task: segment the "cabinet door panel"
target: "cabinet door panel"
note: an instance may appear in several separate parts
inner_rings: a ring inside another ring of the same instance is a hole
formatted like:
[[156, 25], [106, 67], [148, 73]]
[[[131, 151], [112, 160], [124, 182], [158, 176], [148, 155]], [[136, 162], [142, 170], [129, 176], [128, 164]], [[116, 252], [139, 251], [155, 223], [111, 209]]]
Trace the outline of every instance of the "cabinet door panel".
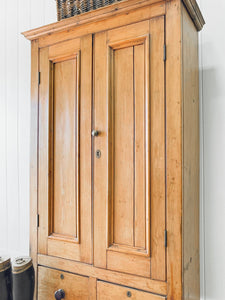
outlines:
[[[134, 168], [133, 161], [134, 157], [133, 144], [133, 129], [134, 118], [133, 95], [133, 46], [113, 51], [113, 67], [111, 79], [114, 89], [113, 119], [110, 125], [113, 129], [114, 135], [112, 138], [113, 155], [112, 159], [113, 163], [113, 176], [112, 180], [113, 198], [112, 209], [114, 217], [112, 226], [113, 230], [112, 242], [116, 244], [120, 244], [129, 246], [133, 246], [134, 241], [133, 222], [133, 210], [134, 200], [133, 196], [134, 182], [133, 178]], [[126, 189], [128, 185], [130, 189]]]
[[53, 110], [53, 133], [54, 137], [53, 148], [53, 157], [54, 161], [53, 166], [53, 202], [53, 223], [52, 232], [60, 236], [71, 238], [78, 239], [79, 211], [79, 157], [79, 100], [77, 96], [78, 88], [79, 84], [77, 78], [79, 72], [78, 67], [79, 56], [78, 58], [56, 63], [53, 66], [54, 97]]
[[[82, 261], [90, 263], [92, 259], [91, 234], [91, 115], [92, 55], [92, 37], [88, 36], [83, 38], [61, 44], [40, 50], [40, 66], [41, 78], [39, 90], [39, 188], [38, 206], [40, 223], [38, 231], [38, 247], [39, 253]], [[80, 191], [86, 190], [84, 194]]]
[[[165, 250], [164, 243], [165, 219], [165, 146], [164, 69], [163, 52], [164, 38], [164, 17], [139, 23], [95, 35], [95, 80], [94, 121], [95, 127], [101, 134], [94, 139], [94, 151], [100, 150], [102, 155], [99, 159], [95, 158], [94, 166], [94, 262], [96, 266], [156, 279], [165, 280]], [[154, 217], [151, 211], [151, 206], [154, 206]], [[157, 205], [159, 210], [155, 211]]]

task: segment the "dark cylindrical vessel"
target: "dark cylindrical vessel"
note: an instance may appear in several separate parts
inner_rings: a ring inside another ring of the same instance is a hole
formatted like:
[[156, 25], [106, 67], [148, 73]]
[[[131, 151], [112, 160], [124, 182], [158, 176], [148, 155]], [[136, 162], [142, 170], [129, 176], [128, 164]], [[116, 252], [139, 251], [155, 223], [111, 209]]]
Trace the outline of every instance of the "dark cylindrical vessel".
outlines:
[[12, 282], [13, 300], [33, 300], [34, 292], [35, 277], [32, 259], [28, 257], [20, 257], [15, 259], [12, 263]]
[[0, 299], [3, 300], [12, 300], [12, 296], [11, 271], [11, 263], [10, 258], [6, 257], [0, 257]]

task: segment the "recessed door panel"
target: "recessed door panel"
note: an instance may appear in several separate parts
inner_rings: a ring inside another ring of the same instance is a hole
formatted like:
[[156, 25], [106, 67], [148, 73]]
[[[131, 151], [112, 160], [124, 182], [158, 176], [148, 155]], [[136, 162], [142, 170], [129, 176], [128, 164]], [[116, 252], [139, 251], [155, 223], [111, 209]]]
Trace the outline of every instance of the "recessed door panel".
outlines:
[[[165, 280], [165, 252], [164, 235], [165, 227], [165, 157], [165, 138], [164, 73], [163, 49], [164, 43], [164, 18], [161, 17], [95, 35], [95, 87], [94, 110], [94, 126], [100, 133], [94, 140], [94, 151], [100, 150], [102, 154], [100, 158], [95, 158], [94, 164], [94, 265], [116, 271], [157, 279]], [[154, 210], [152, 215], [151, 206]]]
[[38, 209], [39, 213], [38, 244], [39, 253], [91, 263], [92, 257], [91, 232], [92, 213], [91, 202], [91, 105], [92, 73], [92, 36], [66, 42], [40, 50], [40, 75], [39, 98], [39, 188]]
[[[134, 202], [133, 191], [133, 172], [134, 170], [132, 162], [134, 157], [132, 135], [133, 137], [133, 119], [134, 115], [133, 104], [133, 48], [131, 47], [113, 51], [114, 66], [113, 75], [111, 79], [114, 84], [114, 121], [109, 125], [114, 127], [114, 139], [112, 143], [114, 147], [112, 160], [114, 164], [113, 169], [113, 205], [112, 209], [114, 214], [113, 225], [113, 238], [112, 242], [118, 244], [133, 246], [133, 239], [134, 235], [133, 230], [133, 206]], [[131, 188], [127, 189], [127, 184]]]
[[109, 159], [112, 163], [112, 178], [109, 178], [109, 182], [112, 186], [111, 204], [111, 211], [112, 215], [110, 220], [111, 224], [110, 241], [109, 247], [114, 246], [118, 248], [126, 246], [134, 250], [147, 252], [146, 245], [149, 244], [149, 239], [146, 235], [149, 230], [148, 222], [149, 216], [145, 213], [148, 206], [148, 201], [146, 193], [146, 170], [148, 170], [146, 155], [146, 137], [149, 133], [148, 123], [146, 123], [147, 107], [147, 103], [145, 103], [145, 68], [148, 68], [148, 60], [145, 56], [145, 49], [149, 42], [148, 37], [142, 40], [140, 45], [135, 45], [136, 39], [133, 46], [124, 44], [122, 48], [116, 48], [110, 47], [110, 65], [111, 69], [109, 71], [111, 88], [112, 92], [109, 100], [111, 107], [111, 121], [109, 125], [113, 133], [110, 137], [111, 155]]
[[78, 239], [79, 217], [79, 105], [78, 92], [79, 84], [77, 79], [79, 79], [77, 57], [66, 61], [54, 63], [53, 66], [53, 132], [54, 138], [52, 155], [54, 160], [53, 167], [53, 186], [54, 190], [53, 197], [53, 208], [52, 212], [53, 216], [53, 221], [52, 234], [57, 234], [58, 236], [67, 237], [75, 240]]

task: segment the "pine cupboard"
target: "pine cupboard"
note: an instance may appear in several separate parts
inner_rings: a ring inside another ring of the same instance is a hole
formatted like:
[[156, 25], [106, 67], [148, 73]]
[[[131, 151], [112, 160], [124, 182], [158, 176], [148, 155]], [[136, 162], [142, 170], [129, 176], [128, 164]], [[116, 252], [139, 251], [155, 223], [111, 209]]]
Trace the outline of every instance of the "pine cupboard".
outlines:
[[31, 214], [30, 249], [36, 271], [36, 299], [76, 299], [109, 300], [113, 299], [158, 300], [200, 299], [199, 284], [199, 107], [198, 76], [198, 33], [204, 25], [204, 20], [195, 0], [126, 0], [122, 2], [23, 33], [31, 42], [31, 155], [30, 206]]

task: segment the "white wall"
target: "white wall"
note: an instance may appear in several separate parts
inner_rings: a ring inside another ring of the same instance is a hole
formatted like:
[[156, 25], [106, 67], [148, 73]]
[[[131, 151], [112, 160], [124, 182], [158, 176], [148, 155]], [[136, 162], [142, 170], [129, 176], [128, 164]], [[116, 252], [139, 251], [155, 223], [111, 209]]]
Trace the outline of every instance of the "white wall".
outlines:
[[24, 255], [28, 254], [29, 246], [29, 156], [30, 100], [30, 43], [20, 33], [26, 30], [56, 21], [56, 7], [55, 0], [13, 0], [9, 1], [1, 1], [0, 34], [0, 142], [0, 254], [6, 253], [11, 256]]
[[207, 300], [221, 300], [225, 299], [225, 154], [225, 70], [225, 14], [225, 0], [200, 0], [200, 6], [207, 23], [200, 36], [201, 45], [200, 52], [201, 83], [202, 101], [202, 132], [201, 136], [202, 146], [202, 162], [204, 162], [202, 179], [201, 200], [202, 230], [201, 241], [204, 246], [201, 252], [202, 270], [202, 293]]
[[[13, 256], [29, 254], [29, 164], [30, 90], [30, 44], [21, 36], [20, 32], [56, 21], [55, 0], [12, 0], [10, 1], [1, 1], [0, 36], [0, 166], [0, 254], [6, 253]], [[201, 300], [225, 300], [225, 219], [224, 215], [225, 209], [225, 158], [224, 154], [225, 148], [225, 42], [224, 36], [225, 22], [225, 2], [221, 0], [198, 0], [207, 23], [200, 35], [200, 83], [201, 105], [201, 248]]]

